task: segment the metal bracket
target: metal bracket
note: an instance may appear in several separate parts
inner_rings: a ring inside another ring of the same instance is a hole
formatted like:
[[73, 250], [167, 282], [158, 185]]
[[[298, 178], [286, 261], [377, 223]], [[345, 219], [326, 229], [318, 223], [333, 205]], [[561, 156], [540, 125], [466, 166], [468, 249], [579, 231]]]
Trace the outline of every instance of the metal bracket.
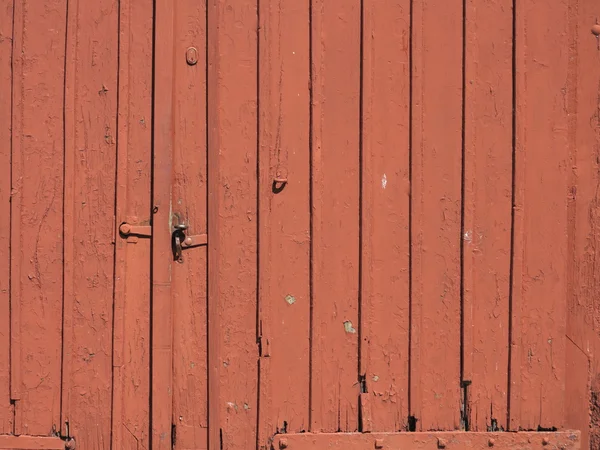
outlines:
[[440, 449], [451, 450], [463, 450], [467, 449], [486, 450], [492, 449], [497, 450], [579, 450], [581, 445], [580, 431], [562, 431], [560, 432], [408, 432], [386, 433], [315, 433], [281, 434], [273, 437], [272, 450], [318, 450], [322, 449], [333, 450], [370, 450], [375, 449], [434, 450]]
[[119, 228], [119, 232], [122, 237], [126, 238], [128, 243], [136, 243], [140, 237], [143, 238], [152, 238], [152, 226], [148, 224], [137, 224], [137, 218], [133, 217], [129, 217], [127, 221], [121, 224]]
[[182, 248], [190, 248], [205, 245], [207, 245], [207, 234], [200, 234], [198, 235], [192, 235], [186, 236], [184, 240], [181, 245], [182, 245]]
[[119, 233], [121, 237], [126, 238], [128, 243], [135, 244], [138, 240], [138, 238], [152, 238], [152, 225], [150, 225], [148, 220], [148, 225], [143, 223], [137, 223], [137, 217], [128, 217], [126, 221], [122, 223], [119, 227]]

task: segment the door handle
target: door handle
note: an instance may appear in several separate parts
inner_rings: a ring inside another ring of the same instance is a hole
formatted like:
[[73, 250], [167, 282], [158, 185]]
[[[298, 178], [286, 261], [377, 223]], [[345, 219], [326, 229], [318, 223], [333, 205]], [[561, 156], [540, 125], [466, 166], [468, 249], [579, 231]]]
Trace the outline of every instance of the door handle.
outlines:
[[183, 224], [179, 224], [174, 226], [172, 241], [174, 261], [182, 263], [183, 261], [182, 251], [185, 249], [201, 246], [207, 244], [207, 234], [191, 235], [186, 235], [187, 225]]

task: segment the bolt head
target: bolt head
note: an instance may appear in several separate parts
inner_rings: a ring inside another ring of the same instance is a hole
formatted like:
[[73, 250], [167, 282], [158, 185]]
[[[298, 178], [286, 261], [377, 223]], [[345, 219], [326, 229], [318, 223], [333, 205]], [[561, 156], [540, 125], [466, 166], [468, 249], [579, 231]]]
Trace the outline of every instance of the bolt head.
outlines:
[[438, 438], [438, 449], [445, 449], [447, 444], [445, 439], [441, 438]]
[[542, 441], [542, 445], [547, 446], [550, 442], [549, 438], [547, 437], [543, 437]]
[[190, 65], [195, 65], [198, 61], [198, 53], [196, 48], [194, 47], [189, 47], [186, 52], [186, 60], [189, 66]]
[[379, 439], [381, 438], [375, 440], [375, 448], [378, 449], [382, 449], [384, 447], [384, 443], [383, 439]]
[[282, 450], [288, 448], [288, 443], [287, 439], [283, 438], [279, 440], [279, 448]]
[[600, 34], [600, 24], [594, 24], [591, 29], [591, 31], [595, 36], [599, 36]]
[[76, 441], [73, 439], [68, 439], [65, 444], [65, 448], [69, 450], [74, 450], [76, 447]]
[[125, 223], [124, 222], [121, 226], [120, 224], [120, 231], [121, 233], [126, 235], [127, 234], [131, 231], [131, 227], [129, 224]]
[[489, 447], [493, 447], [495, 444], [495, 439], [491, 438], [488, 441], [488, 445]]

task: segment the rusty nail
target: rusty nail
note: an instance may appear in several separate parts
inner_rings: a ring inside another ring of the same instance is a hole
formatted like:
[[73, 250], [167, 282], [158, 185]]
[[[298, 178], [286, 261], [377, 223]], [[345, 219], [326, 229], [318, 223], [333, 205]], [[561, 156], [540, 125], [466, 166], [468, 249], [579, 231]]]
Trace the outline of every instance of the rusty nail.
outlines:
[[287, 439], [283, 438], [279, 440], [279, 448], [282, 449], [282, 450], [287, 448], [288, 446], [288, 444]]
[[198, 59], [198, 53], [196, 48], [194, 47], [189, 47], [186, 52], [186, 60], [189, 65], [194, 65], [197, 63]]
[[548, 443], [550, 442], [548, 437], [543, 437], [542, 441], [542, 445], [546, 446], [546, 445], [550, 444]]
[[597, 23], [592, 26], [591, 31], [595, 36], [599, 36], [600, 34], [600, 24]]
[[438, 448], [441, 449], [445, 449], [446, 447], [446, 441], [444, 439], [440, 438], [438, 438]]
[[492, 438], [491, 437], [488, 441], [488, 445], [489, 447], [493, 447], [495, 444], [495, 440]]
[[384, 446], [383, 439], [380, 438], [375, 440], [375, 448], [378, 449], [382, 449]]

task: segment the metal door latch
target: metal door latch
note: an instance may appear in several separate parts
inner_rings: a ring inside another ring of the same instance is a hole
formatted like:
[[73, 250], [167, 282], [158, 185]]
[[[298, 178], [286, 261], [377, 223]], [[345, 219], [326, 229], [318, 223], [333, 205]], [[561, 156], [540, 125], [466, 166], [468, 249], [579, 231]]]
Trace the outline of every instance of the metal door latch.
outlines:
[[121, 236], [127, 239], [127, 243], [136, 243], [140, 237], [143, 238], [148, 238], [152, 237], [152, 225], [136, 225], [137, 219], [133, 217], [132, 218], [128, 218], [128, 220], [120, 225], [119, 230]]
[[187, 230], [188, 226], [184, 224], [179, 224], [174, 226], [172, 241], [174, 260], [181, 263], [183, 262], [182, 253], [183, 249], [191, 248], [208, 244], [207, 243], [207, 234], [191, 235], [186, 235], [185, 232]]

